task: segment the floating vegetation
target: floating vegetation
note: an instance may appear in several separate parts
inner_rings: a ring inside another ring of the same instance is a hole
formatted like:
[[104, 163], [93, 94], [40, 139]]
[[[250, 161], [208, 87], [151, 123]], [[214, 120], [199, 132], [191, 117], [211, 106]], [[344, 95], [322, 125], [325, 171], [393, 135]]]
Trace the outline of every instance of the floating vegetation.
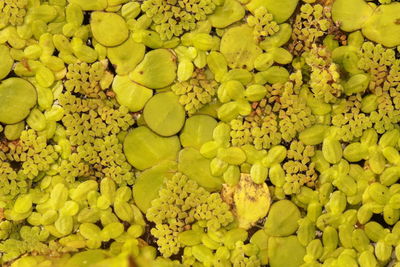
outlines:
[[400, 3], [396, 0], [128, 0], [0, 0], [0, 265], [15, 267], [35, 266], [206, 267], [273, 267], [400, 266]]

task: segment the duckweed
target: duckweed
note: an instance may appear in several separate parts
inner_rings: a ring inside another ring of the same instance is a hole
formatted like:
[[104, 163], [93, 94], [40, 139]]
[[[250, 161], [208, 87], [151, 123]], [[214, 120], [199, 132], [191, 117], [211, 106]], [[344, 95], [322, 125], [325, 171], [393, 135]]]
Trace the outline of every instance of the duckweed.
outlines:
[[400, 266], [400, 126], [400, 31], [399, 2], [391, 0], [154, 0], [133, 1], [128, 0], [0, 0], [0, 266], [122, 266], [164, 267], [171, 266], [206, 266], [229, 267]]

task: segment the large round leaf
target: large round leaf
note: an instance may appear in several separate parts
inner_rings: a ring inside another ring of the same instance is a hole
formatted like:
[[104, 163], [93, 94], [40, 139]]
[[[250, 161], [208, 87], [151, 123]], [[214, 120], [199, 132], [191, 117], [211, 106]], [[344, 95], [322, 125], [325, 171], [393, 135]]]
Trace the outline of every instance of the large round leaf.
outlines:
[[146, 170], [139, 174], [135, 182], [133, 189], [133, 197], [137, 206], [141, 211], [145, 213], [151, 206], [151, 202], [158, 197], [159, 191], [163, 185], [165, 179], [173, 176], [177, 170], [177, 161], [164, 161], [159, 164], [153, 167]]
[[131, 112], [136, 112], [142, 110], [148, 100], [152, 97], [154, 91], [131, 81], [128, 76], [122, 76], [116, 75], [113, 81], [112, 88], [116, 94], [116, 98], [119, 104], [128, 107]]
[[211, 141], [213, 138], [213, 130], [217, 125], [217, 121], [210, 116], [204, 115], [195, 115], [186, 120], [185, 125], [180, 135], [181, 143], [183, 147], [192, 147], [200, 150], [201, 146], [208, 141]]
[[118, 46], [114, 47], [109, 47], [107, 50], [107, 54], [108, 58], [111, 62], [116, 68], [116, 73], [120, 75], [126, 75], [136, 67], [143, 58], [145, 53], [145, 47], [143, 44], [135, 42], [132, 38], [128, 38], [128, 40]]
[[[304, 262], [303, 258], [306, 254], [306, 250], [300, 243], [297, 236], [293, 236], [283, 237], [270, 237], [268, 241], [268, 249], [269, 265], [272, 267], [296, 267], [301, 266]], [[281, 210], [280, 213], [285, 213], [285, 210]]]
[[183, 126], [185, 121], [185, 111], [183, 107], [179, 102], [179, 98], [175, 94], [171, 92], [166, 92], [154, 95], [146, 104], [143, 113], [144, 118], [149, 128], [158, 134], [164, 136], [171, 136], [179, 132]]
[[298, 221], [301, 217], [300, 211], [295, 204], [288, 200], [283, 200], [276, 202], [271, 206], [269, 214], [265, 223], [265, 229], [266, 233], [272, 236], [288, 236], [296, 232], [298, 228]]
[[208, 19], [211, 23], [212, 26], [218, 28], [224, 28], [243, 18], [245, 14], [245, 10], [241, 4], [236, 0], [225, 0], [223, 5], [219, 6], [215, 9], [214, 13], [209, 16]]
[[247, 6], [248, 10], [252, 12], [254, 12], [257, 8], [261, 7], [265, 7], [272, 14], [274, 19], [277, 23], [281, 23], [286, 21], [287, 20], [288, 20], [295, 10], [299, 1], [300, 0], [251, 0]]
[[14, 124], [19, 122], [26, 118], [30, 112], [30, 109], [36, 104], [37, 100], [37, 93], [33, 85], [29, 82], [23, 79], [19, 78], [10, 78], [5, 80], [0, 83], [0, 122], [7, 124]]
[[227, 61], [230, 68], [241, 68], [246, 69], [250, 71], [254, 68], [254, 62], [257, 57], [262, 53], [262, 50], [255, 42], [252, 30], [249, 26], [245, 25], [231, 28], [225, 32], [221, 39], [220, 50], [225, 57]]
[[215, 191], [220, 189], [223, 181], [221, 177], [217, 177], [212, 175], [210, 169], [210, 160], [205, 158], [201, 155], [199, 151], [193, 148], [186, 148], [180, 151], [178, 161], [178, 170], [188, 176], [188, 178], [192, 179], [205, 188], [210, 191]]
[[332, 14], [333, 20], [339, 23], [340, 27], [343, 31], [351, 32], [360, 29], [367, 20], [373, 13], [373, 8], [363, 0], [337, 0], [333, 2], [332, 10]]
[[365, 37], [373, 41], [381, 44], [388, 47], [394, 47], [400, 45], [400, 3], [392, 3], [388, 5], [382, 5], [377, 8], [374, 12], [372, 16], [366, 21], [362, 28], [362, 32]]
[[180, 148], [179, 138], [177, 136], [169, 137], [161, 137], [156, 134], [146, 127], [141, 126], [128, 133], [124, 141], [124, 152], [127, 159], [130, 164], [139, 170], [143, 170], [153, 166], [164, 160], [173, 160], [175, 159]]
[[101, 12], [96, 11], [92, 13], [91, 18], [90, 24], [93, 36], [99, 43], [105, 46], [116, 46], [121, 44], [128, 39], [129, 35], [129, 30], [127, 25], [124, 19], [119, 15], [115, 13]]
[[152, 89], [156, 89], [163, 88], [171, 84], [175, 80], [177, 67], [176, 63], [176, 59], [174, 55], [166, 49], [156, 49], [147, 53], [142, 61], [129, 75], [132, 80], [142, 85]]

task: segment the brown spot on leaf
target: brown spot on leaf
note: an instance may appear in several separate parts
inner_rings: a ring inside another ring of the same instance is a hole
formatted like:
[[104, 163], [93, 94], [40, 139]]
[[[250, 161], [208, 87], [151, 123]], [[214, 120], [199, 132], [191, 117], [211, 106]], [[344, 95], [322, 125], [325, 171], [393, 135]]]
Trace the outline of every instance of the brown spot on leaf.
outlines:
[[128, 261], [128, 266], [131, 267], [136, 267], [138, 266], [134, 258], [132, 257], [134, 256], [129, 256]]
[[107, 90], [109, 91], [106, 91], [106, 95], [111, 98], [114, 98], [116, 94], [112, 91], [111, 90]]
[[30, 67], [27, 59], [25, 58], [24, 57], [21, 61], [22, 65], [29, 71], [31, 72], [32, 71]]
[[255, 202], [256, 200], [256, 198], [254, 196], [250, 195], [249, 194], [248, 198], [251, 202]]

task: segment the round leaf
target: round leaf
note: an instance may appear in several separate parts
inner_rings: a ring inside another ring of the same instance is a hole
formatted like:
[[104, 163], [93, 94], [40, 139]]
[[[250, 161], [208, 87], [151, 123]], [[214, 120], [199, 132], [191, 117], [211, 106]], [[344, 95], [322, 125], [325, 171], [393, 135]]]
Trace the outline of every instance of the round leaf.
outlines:
[[37, 98], [37, 93], [33, 85], [27, 81], [23, 79], [19, 78], [10, 78], [5, 80], [0, 83], [0, 122], [7, 124], [14, 124], [21, 121], [27, 117], [30, 112], [30, 109], [36, 104]]
[[[332, 10], [332, 14], [333, 20], [339, 22], [340, 27], [343, 31], [350, 32], [360, 29], [367, 19], [371, 16], [373, 12], [373, 8], [369, 5], [363, 0], [337, 0], [333, 2]], [[357, 10], [357, 12], [354, 11]]]
[[151, 167], [164, 160], [168, 159], [173, 160], [175, 159], [180, 148], [179, 140], [177, 136], [169, 137], [168, 138], [159, 136], [146, 127], [142, 126], [131, 131], [126, 137], [124, 141], [124, 153], [129, 163], [137, 169], [142, 170]]
[[283, 200], [276, 202], [272, 205], [270, 209], [269, 214], [265, 223], [265, 230], [269, 235], [276, 236], [288, 236], [292, 234], [297, 230], [298, 226], [298, 221], [301, 217], [300, 212], [296, 205], [291, 202], [292, 201], [286, 200]]
[[162, 88], [168, 86], [175, 80], [176, 76], [177, 67], [176, 60], [175, 56], [166, 49], [158, 49], [150, 51], [146, 54], [143, 60], [129, 75], [130, 79], [140, 84], [149, 88], [156, 89]]
[[115, 13], [101, 12], [92, 12], [90, 25], [94, 37], [99, 43], [105, 46], [116, 46], [121, 44], [128, 39], [129, 35], [129, 30], [127, 25], [124, 19], [120, 16]]
[[205, 115], [195, 115], [186, 120], [185, 125], [180, 135], [181, 143], [183, 147], [191, 147], [195, 148], [199, 150], [203, 144], [213, 139], [213, 131], [217, 124], [217, 121], [213, 118], [209, 116]]
[[186, 148], [180, 151], [178, 161], [178, 170], [188, 176], [188, 178], [195, 180], [198, 184], [210, 191], [215, 191], [220, 189], [222, 184], [222, 177], [212, 176], [210, 169], [210, 161], [202, 156], [199, 151], [193, 148]]
[[179, 132], [183, 126], [185, 119], [185, 112], [183, 107], [179, 102], [179, 98], [172, 92], [163, 93], [157, 94], [150, 99], [145, 106], [143, 113], [144, 118], [149, 128], [158, 134], [164, 136], [171, 136]]
[[274, 0], [251, 0], [247, 5], [248, 11], [249, 9], [252, 13], [253, 12], [258, 8], [263, 6], [264, 7], [272, 14], [274, 19], [277, 23], [281, 23], [287, 21], [291, 15], [292, 15], [296, 8], [299, 1], [300, 0], [282, 0], [278, 1]]
[[230, 68], [241, 68], [246, 69], [250, 71], [254, 68], [254, 62], [257, 57], [262, 54], [262, 50], [255, 42], [253, 35], [252, 29], [246, 25], [231, 28], [225, 32], [221, 40], [220, 51], [225, 57], [227, 61]]
[[[301, 245], [297, 237], [298, 236], [290, 236], [288, 237], [270, 237], [268, 243], [268, 249], [269, 265], [272, 267], [283, 267], [281, 266], [290, 267], [296, 267], [300, 266], [304, 263], [303, 258], [305, 256], [306, 252], [305, 248]], [[285, 212], [281, 209], [281, 213]]]
[[126, 75], [136, 67], [143, 58], [145, 53], [145, 47], [143, 44], [135, 42], [132, 38], [127, 38], [129, 39], [120, 45], [115, 47], [111, 47], [107, 49], [107, 55], [112, 64], [116, 66], [116, 73], [122, 75]]
[[152, 97], [154, 91], [131, 81], [128, 76], [122, 76], [116, 75], [113, 81], [112, 88], [116, 94], [116, 98], [119, 104], [128, 107], [131, 112], [136, 112], [142, 110], [148, 100]]
[[159, 164], [153, 167], [146, 170], [139, 174], [135, 182], [133, 189], [133, 197], [137, 206], [141, 211], [145, 213], [151, 206], [151, 201], [159, 197], [159, 191], [163, 185], [165, 179], [173, 176], [177, 169], [177, 163], [174, 161], [164, 161]]
[[381, 44], [388, 47], [394, 47], [400, 45], [400, 3], [392, 3], [388, 5], [381, 5], [375, 10], [373, 14], [366, 22], [363, 26], [362, 31], [363, 35], [367, 38], [373, 41]]

